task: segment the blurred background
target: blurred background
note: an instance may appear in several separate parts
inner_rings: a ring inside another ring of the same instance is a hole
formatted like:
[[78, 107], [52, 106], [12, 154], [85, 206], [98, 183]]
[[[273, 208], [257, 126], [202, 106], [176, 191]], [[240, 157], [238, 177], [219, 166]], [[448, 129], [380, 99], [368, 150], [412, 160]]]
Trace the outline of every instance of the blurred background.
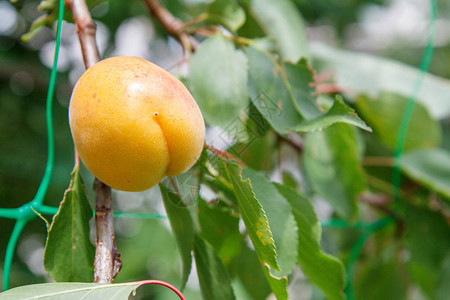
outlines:
[[[32, 199], [44, 172], [47, 149], [45, 117], [45, 101], [53, 59], [55, 44], [55, 27], [41, 29], [27, 42], [21, 41], [21, 36], [29, 30], [32, 21], [42, 14], [37, 8], [39, 0], [19, 0], [14, 4], [5, 0], [0, 1], [0, 207], [5, 208], [19, 207]], [[429, 21], [429, 0], [296, 0], [295, 2], [303, 16], [308, 27], [307, 31], [311, 41], [323, 42], [329, 45], [394, 59], [415, 66], [420, 64], [426, 41], [427, 26]], [[155, 21], [151, 18], [142, 0], [126, 1], [91, 1], [91, 13], [97, 24], [97, 41], [102, 57], [121, 55], [130, 55], [144, 58], [157, 64], [178, 76], [185, 74], [187, 70], [181, 46]], [[175, 283], [180, 281], [180, 264], [176, 245], [166, 220], [115, 219], [118, 248], [125, 264], [116, 282], [155, 278]], [[57, 207], [69, 182], [73, 164], [73, 148], [67, 118], [67, 110], [72, 87], [84, 70], [75, 24], [64, 21], [54, 105], [54, 117], [56, 149], [55, 168], [45, 204]], [[19, 241], [11, 274], [11, 287], [51, 280], [44, 270], [42, 261], [46, 236], [46, 229], [43, 220], [37, 219], [27, 226]], [[435, 44], [435, 52], [430, 69], [431, 73], [450, 79], [450, 0], [438, 0], [438, 29]], [[143, 211], [164, 214], [159, 192], [152, 189], [141, 193], [114, 192], [115, 209], [119, 211]], [[161, 1], [174, 15], [183, 20], [189, 20], [198, 15], [208, 1], [198, 0]], [[0, 269], [5, 253], [6, 246], [14, 224], [12, 220], [0, 219]], [[200, 299], [196, 276], [191, 276], [186, 294], [187, 299]], [[83, 169], [85, 183], [92, 201], [92, 176]], [[157, 295], [155, 299], [169, 299], [164, 288], [147, 288]], [[449, 139], [444, 137], [444, 147], [450, 150]], [[448, 137], [449, 133], [445, 125], [444, 136]]]

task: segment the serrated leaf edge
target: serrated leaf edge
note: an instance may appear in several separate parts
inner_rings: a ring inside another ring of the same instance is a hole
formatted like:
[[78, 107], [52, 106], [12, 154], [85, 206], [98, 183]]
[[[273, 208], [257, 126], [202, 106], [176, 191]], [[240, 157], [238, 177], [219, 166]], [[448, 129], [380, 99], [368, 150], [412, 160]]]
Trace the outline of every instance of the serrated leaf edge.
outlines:
[[[278, 266], [276, 247], [270, 227], [268, 219], [266, 214], [263, 208], [257, 199], [255, 193], [254, 193], [250, 178], [248, 178], [244, 180], [242, 176], [242, 168], [238, 165], [234, 163], [229, 163], [232, 165], [236, 165], [239, 169], [239, 177], [241, 182], [249, 185], [250, 187], [251, 193], [253, 197], [257, 200], [257, 203], [263, 213], [263, 217], [262, 217], [264, 221], [267, 225], [269, 229], [269, 235], [268, 239], [270, 239], [269, 243], [266, 242], [268, 241], [262, 241], [258, 235], [258, 237], [262, 244], [264, 245], [268, 244], [272, 245], [275, 255], [274, 259], [276, 264], [275, 266], [271, 266], [268, 262], [264, 261], [263, 263], [268, 265], [272, 268], [277, 271], [281, 271], [279, 265]], [[228, 175], [232, 181], [232, 177], [228, 168], [226, 168]], [[250, 224], [253, 228], [255, 232], [259, 232], [253, 226], [253, 224]]]

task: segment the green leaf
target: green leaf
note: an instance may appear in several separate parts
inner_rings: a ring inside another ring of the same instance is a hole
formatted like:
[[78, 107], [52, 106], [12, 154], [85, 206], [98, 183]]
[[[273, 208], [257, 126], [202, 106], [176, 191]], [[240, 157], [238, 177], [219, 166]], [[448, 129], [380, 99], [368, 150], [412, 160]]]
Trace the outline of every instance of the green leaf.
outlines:
[[445, 276], [445, 267], [446, 259], [450, 251], [450, 230], [443, 216], [439, 213], [423, 208], [408, 206], [406, 208], [405, 220], [407, 227], [407, 231], [405, 235], [405, 247], [409, 254], [408, 264], [412, 279], [416, 282], [431, 299], [445, 299], [436, 297], [440, 276]]
[[438, 276], [439, 274], [432, 269], [424, 265], [419, 263], [415, 263], [413, 260], [408, 263], [408, 270], [411, 278], [423, 291], [431, 299], [436, 299], [435, 295], [438, 281]]
[[276, 256], [275, 243], [269, 225], [267, 217], [260, 203], [256, 198], [251, 185], [250, 179], [243, 180], [242, 175], [242, 167], [234, 163], [224, 164], [225, 171], [230, 180], [237, 198], [240, 213], [256, 252], [262, 264], [266, 264], [275, 270], [279, 270], [279, 267]]
[[251, 185], [256, 198], [260, 203], [266, 213], [269, 223], [270, 229], [273, 235], [275, 243], [277, 255], [277, 260], [280, 267], [280, 271], [271, 270], [266, 264], [262, 267], [272, 290], [278, 299], [288, 299], [287, 288], [287, 278], [291, 273], [297, 261], [297, 253], [298, 243], [297, 226], [290, 206], [286, 199], [281, 195], [269, 179], [257, 172], [250, 169], [244, 169], [242, 173], [243, 180], [250, 178]]
[[58, 11], [59, 9], [58, 2], [54, 0], [42, 0], [38, 6], [38, 11], [44, 11], [45, 13], [38, 16], [32, 23], [30, 28], [28, 32], [22, 35], [21, 39], [23, 42], [27, 42], [31, 40], [42, 28], [47, 27], [51, 27], [57, 19]]
[[322, 114], [317, 106], [315, 93], [316, 91], [314, 84], [314, 73], [308, 62], [304, 57], [298, 63], [294, 64], [290, 62], [285, 63], [284, 67], [287, 79], [292, 90], [295, 105], [302, 116], [307, 120], [315, 118]]
[[296, 256], [297, 239], [295, 222], [292, 215], [288, 204], [283, 197], [279, 194], [270, 181], [263, 176], [254, 171], [247, 169], [243, 170], [238, 165], [230, 164], [227, 168], [238, 199], [240, 212], [263, 268], [264, 273], [273, 292], [279, 300], [283, 299], [287, 299], [287, 277], [291, 272], [295, 264]]
[[438, 285], [436, 293], [437, 295], [437, 299], [447, 299], [450, 294], [450, 287], [448, 283], [449, 281], [450, 283], [450, 254], [448, 254], [443, 264], [443, 265], [438, 281]]
[[356, 299], [373, 300], [385, 299], [388, 300], [401, 300], [406, 299], [404, 291], [402, 287], [401, 276], [399, 272], [399, 267], [392, 261], [388, 262], [379, 262], [366, 269], [361, 279], [356, 286]]
[[92, 209], [89, 204], [86, 194], [85, 188], [80, 174], [79, 167], [75, 167], [72, 173], [72, 177], [69, 188], [65, 191], [64, 198], [60, 205], [58, 212], [54, 217], [48, 233], [44, 255], [44, 267], [53, 278], [57, 281], [67, 281], [93, 282], [93, 268], [95, 252], [95, 248], [91, 242], [89, 236], [89, 220], [93, 217]]
[[56, 19], [56, 15], [52, 13], [53, 14], [44, 14], [35, 19], [31, 25], [29, 31], [21, 36], [21, 41], [25, 42], [29, 42], [42, 28], [51, 26], [55, 21]]
[[279, 0], [275, 1], [271, 0], [252, 0], [250, 3], [250, 9], [251, 13], [254, 18], [267, 34], [275, 39], [277, 43], [278, 49], [281, 55], [282, 59], [297, 62], [302, 56], [308, 56], [306, 29], [303, 19], [295, 5], [289, 0]]
[[[42, 28], [47, 27], [51, 28], [58, 19], [59, 5], [57, 0], [41, 0], [37, 8], [40, 13], [38, 13], [36, 19], [34, 19], [31, 25], [29, 30], [20, 37], [23, 42], [29, 42]], [[70, 22], [74, 23], [72, 15], [68, 7], [65, 7], [64, 20]], [[89, 9], [105, 0], [86, 0]], [[10, 2], [17, 2], [17, 0], [14, 0]]]
[[190, 89], [200, 108], [207, 123], [225, 128], [234, 122], [239, 121], [240, 112], [247, 106], [248, 102], [247, 71], [247, 63], [244, 54], [239, 50], [235, 49], [233, 43], [220, 35], [217, 35], [209, 38], [199, 46], [193, 57], [190, 69], [189, 81]]
[[209, 243], [215, 250], [217, 254], [225, 264], [228, 262], [239, 253], [241, 247], [242, 237], [239, 231], [239, 217], [228, 208], [220, 205], [208, 205], [205, 201], [201, 200], [198, 203], [198, 218], [201, 231], [201, 237]]
[[285, 135], [289, 132], [289, 128], [293, 128], [302, 122], [303, 118], [300, 113], [296, 108], [293, 101], [292, 95], [290, 95], [280, 71], [281, 69], [277, 61], [271, 55], [252, 46], [249, 46], [247, 53], [249, 68], [249, 89], [251, 100], [260, 113], [278, 133]]
[[119, 300], [128, 299], [130, 295], [135, 293], [136, 289], [143, 285], [152, 284], [152, 281], [141, 281], [139, 282], [135, 282], [112, 284], [82, 283], [52, 283], [36, 284], [18, 287], [7, 291], [0, 294], [0, 298], [4, 300], [29, 299], [75, 300], [77, 299], [94, 300], [102, 299], [115, 300]]
[[262, 266], [264, 274], [274, 295], [276, 296], [277, 300], [288, 300], [288, 298], [287, 285], [288, 281], [286, 276], [283, 276], [279, 277], [273, 274], [273, 272], [268, 265], [264, 265]]
[[299, 184], [297, 180], [291, 173], [287, 171], [283, 171], [282, 176], [282, 180], [283, 184], [293, 189], [298, 190], [300, 189]]
[[[277, 142], [276, 134], [272, 131], [268, 131], [264, 136], [260, 137], [256, 136], [252, 134], [249, 134], [249, 140], [245, 143], [238, 143], [234, 145], [232, 149], [228, 150], [238, 154], [244, 163], [250, 168], [258, 170], [265, 170], [270, 171], [276, 162], [274, 152], [273, 150]], [[246, 132], [253, 133], [253, 129], [250, 129]]]
[[[356, 103], [358, 111], [373, 129], [382, 142], [394, 149], [396, 144], [398, 131], [402, 117], [407, 101], [407, 99], [399, 95], [388, 93], [383, 93], [376, 99], [372, 99], [366, 96], [360, 96]], [[415, 148], [432, 147], [439, 145], [441, 140], [441, 129], [439, 123], [433, 119], [422, 105], [416, 103], [412, 117], [409, 126], [405, 142], [405, 151], [410, 150]]]
[[[409, 97], [417, 84], [417, 78], [419, 73], [418, 69], [399, 62], [383, 58], [351, 51], [340, 50], [320, 44], [311, 44], [310, 47], [312, 56], [319, 62], [323, 70], [334, 70], [337, 83], [341, 88], [368, 94], [375, 95], [379, 94], [383, 91], [387, 91], [399, 94], [406, 98]], [[439, 119], [443, 119], [449, 116], [450, 112], [450, 80], [446, 79], [430, 74], [426, 74], [422, 83], [418, 96], [418, 101], [425, 106], [432, 116]]]
[[370, 130], [367, 126], [356, 114], [353, 109], [345, 105], [341, 99], [337, 98], [332, 108], [327, 113], [320, 115], [317, 107], [315, 107], [315, 99], [309, 86], [312, 72], [308, 66], [306, 60], [302, 60], [297, 64], [285, 64], [286, 71], [282, 69], [277, 60], [269, 54], [250, 45], [247, 52], [249, 63], [249, 87], [250, 95], [253, 105], [257, 108], [260, 113], [279, 134], [285, 135], [290, 131], [317, 131], [339, 122], [347, 123], [363, 128], [361, 129]]
[[277, 255], [277, 259], [281, 272], [274, 272], [276, 276], [288, 276], [296, 264], [296, 260], [298, 244], [297, 225], [294, 219], [291, 208], [288, 202], [278, 191], [269, 179], [256, 171], [249, 169], [242, 170], [242, 177], [244, 180], [249, 179], [256, 198], [259, 202], [266, 213], [268, 219], [271, 232], [272, 232], [275, 243]]
[[340, 97], [336, 97], [332, 107], [327, 113], [316, 118], [306, 121], [299, 125], [294, 128], [295, 131], [302, 132], [309, 132], [318, 131], [328, 127], [336, 123], [345, 123], [359, 127], [367, 131], [372, 131], [371, 128], [366, 125], [364, 121], [362, 121], [352, 108], [346, 105]]
[[181, 287], [184, 288], [190, 273], [192, 262], [191, 252], [194, 244], [194, 228], [192, 219], [188, 209], [184, 203], [179, 197], [178, 195], [170, 191], [162, 185], [159, 184], [165, 208], [172, 230], [176, 238], [182, 261], [182, 280]]
[[238, 256], [232, 261], [231, 268], [233, 274], [236, 274], [239, 279], [247, 292], [251, 295], [252, 299], [266, 299], [271, 292], [271, 288], [268, 283], [266, 276], [263, 272], [264, 265], [262, 266], [254, 250], [251, 250], [245, 243], [242, 247], [242, 249]]
[[450, 200], [450, 153], [443, 149], [436, 148], [432, 149], [418, 150], [406, 153], [402, 158], [401, 167], [403, 172], [412, 179], [422, 184], [431, 190], [436, 192]]
[[246, 17], [244, 9], [234, 0], [216, 0], [209, 4], [206, 10], [207, 16], [207, 20], [222, 25], [232, 32], [235, 32], [244, 24]]
[[365, 188], [365, 178], [363, 170], [359, 161], [357, 131], [348, 125], [344, 124], [336, 124], [321, 132], [312, 133], [308, 134], [305, 140], [305, 148], [303, 157], [305, 173], [314, 191], [330, 203], [341, 217], [353, 219], [356, 216], [358, 208], [357, 201], [357, 197]]
[[444, 218], [441, 214], [425, 209], [408, 206], [406, 210], [406, 223], [408, 227], [405, 237], [405, 245], [411, 255], [411, 261], [424, 265], [436, 273], [440, 270], [444, 260], [450, 249], [450, 229]]
[[276, 184], [278, 190], [290, 203], [298, 228], [298, 234], [299, 238], [298, 245], [298, 262], [302, 270], [307, 277], [326, 294], [329, 299], [334, 300], [346, 299], [343, 292], [345, 284], [345, 277], [344, 266], [340, 260], [321, 251], [320, 245], [321, 233], [321, 226], [319, 221], [309, 200], [290, 188], [282, 185]]
[[195, 235], [194, 251], [195, 261], [203, 299], [221, 299], [226, 300], [231, 299], [235, 299], [235, 295], [231, 286], [231, 282], [228, 274], [220, 259], [216, 254], [213, 249], [206, 244], [203, 240], [196, 236]]

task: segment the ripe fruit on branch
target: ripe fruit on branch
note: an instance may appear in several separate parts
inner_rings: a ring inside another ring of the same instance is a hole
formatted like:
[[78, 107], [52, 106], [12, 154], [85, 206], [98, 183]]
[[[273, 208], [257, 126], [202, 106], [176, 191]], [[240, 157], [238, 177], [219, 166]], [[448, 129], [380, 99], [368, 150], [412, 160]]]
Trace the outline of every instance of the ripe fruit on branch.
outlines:
[[141, 191], [149, 188], [156, 184], [166, 175], [171, 176], [181, 174], [191, 167], [200, 156], [204, 143], [205, 126], [202, 115], [195, 101], [187, 89], [178, 79], [159, 67], [145, 60], [135, 57], [113, 57], [101, 61], [87, 70], [79, 79], [72, 93], [69, 110], [69, 122], [74, 142], [81, 159], [89, 170], [100, 180], [116, 189], [128, 191]]

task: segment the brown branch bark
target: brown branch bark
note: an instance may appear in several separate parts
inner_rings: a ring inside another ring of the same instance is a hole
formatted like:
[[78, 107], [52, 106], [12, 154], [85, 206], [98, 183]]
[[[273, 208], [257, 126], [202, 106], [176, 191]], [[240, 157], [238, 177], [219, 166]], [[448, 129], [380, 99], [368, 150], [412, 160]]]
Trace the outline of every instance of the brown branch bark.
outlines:
[[192, 37], [185, 32], [184, 33], [185, 27], [183, 22], [175, 17], [157, 0], [143, 0], [149, 9], [151, 14], [158, 20], [171, 36], [178, 40], [182, 45], [185, 50], [194, 52], [198, 45], [197, 41]]
[[122, 265], [119, 254], [115, 245], [113, 221], [113, 216], [111, 192], [111, 188], [96, 178], [94, 182], [94, 188], [96, 192], [95, 220], [97, 233], [96, 248], [94, 278], [94, 282], [99, 283], [111, 283], [120, 270]]
[[98, 48], [95, 41], [96, 25], [92, 18], [90, 14], [87, 6], [85, 0], [66, 0], [65, 5], [71, 10], [73, 17], [75, 23], [77, 27], [77, 31], [79, 38], [84, 62], [86, 69], [87, 69], [99, 61], [100, 59]]
[[[94, 282], [101, 283], [111, 283], [120, 270], [122, 265], [119, 254], [115, 245], [115, 241], [113, 221], [113, 213], [111, 193], [111, 188], [96, 178], [94, 184], [96, 195], [95, 219], [97, 232], [94, 277]], [[99, 52], [95, 41], [96, 25], [92, 19], [87, 6], [85, 0], [66, 0], [65, 4], [71, 11], [75, 22], [77, 26], [77, 32], [79, 37], [85, 68], [87, 69], [97, 63], [100, 59]]]

